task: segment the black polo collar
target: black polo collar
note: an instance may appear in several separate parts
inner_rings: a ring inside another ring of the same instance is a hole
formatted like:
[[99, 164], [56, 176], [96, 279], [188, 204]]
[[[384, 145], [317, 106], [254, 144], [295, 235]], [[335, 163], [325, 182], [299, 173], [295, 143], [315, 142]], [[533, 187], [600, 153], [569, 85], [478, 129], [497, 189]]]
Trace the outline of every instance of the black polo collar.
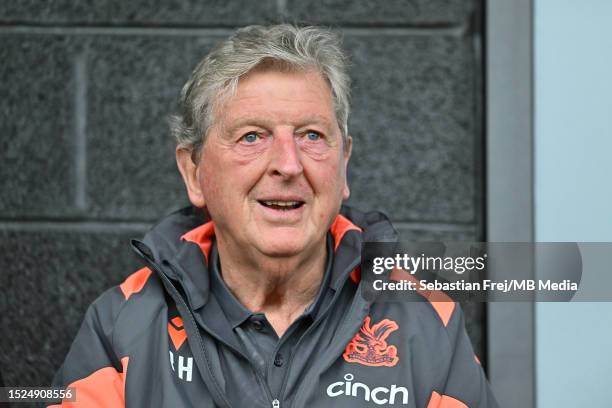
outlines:
[[[223, 281], [217, 245], [214, 241], [210, 253], [208, 265], [210, 276], [210, 291], [216, 299], [224, 313], [231, 327], [235, 328], [243, 323], [248, 319], [255, 314], [243, 306]], [[330, 289], [330, 285], [332, 274], [332, 267], [334, 254], [333, 245], [333, 238], [328, 232], [326, 242], [326, 264], [322, 282], [314, 301], [306, 309], [304, 313], [314, 319], [316, 316], [325, 297], [326, 292]]]

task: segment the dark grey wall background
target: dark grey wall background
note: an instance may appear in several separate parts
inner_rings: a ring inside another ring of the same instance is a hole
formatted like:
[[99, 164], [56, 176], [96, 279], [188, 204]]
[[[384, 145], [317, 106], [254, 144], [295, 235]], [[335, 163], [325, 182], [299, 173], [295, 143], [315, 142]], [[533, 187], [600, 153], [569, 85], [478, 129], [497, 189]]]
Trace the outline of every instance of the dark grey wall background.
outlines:
[[[332, 25], [344, 34], [345, 45], [351, 55], [354, 86], [351, 131], [354, 138], [354, 155], [350, 166], [351, 204], [363, 209], [383, 209], [394, 219], [404, 239], [483, 240], [483, 85], [481, 12], [478, 0], [306, 1], [286, 0], [236, 1], [164, 0], [156, 2], [112, 0], [20, 0], [0, 5], [0, 312], [0, 369], [7, 385], [47, 385], [66, 352], [88, 305], [105, 289], [120, 282], [140, 265], [129, 249], [128, 238], [141, 236], [157, 218], [187, 202], [173, 159], [173, 148], [164, 119], [172, 111], [179, 91], [194, 65], [217, 42], [239, 25], [285, 21]], [[483, 305], [465, 304], [468, 329], [477, 353], [484, 358]]]

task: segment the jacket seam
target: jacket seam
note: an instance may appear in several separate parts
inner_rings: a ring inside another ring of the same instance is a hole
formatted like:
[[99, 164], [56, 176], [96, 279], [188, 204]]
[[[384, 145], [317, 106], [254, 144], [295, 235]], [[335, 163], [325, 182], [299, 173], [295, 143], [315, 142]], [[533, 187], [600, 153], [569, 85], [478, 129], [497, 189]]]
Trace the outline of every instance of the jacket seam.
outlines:
[[[115, 344], [115, 331], [119, 318], [130, 301], [130, 299], [135, 298], [135, 299], [144, 296], [144, 292], [149, 280], [154, 274], [152, 272], [147, 281], [141, 291], [132, 294], [129, 298], [124, 300], [117, 313], [113, 320], [111, 338], [111, 346], [117, 355], [117, 351]], [[113, 289], [121, 290], [118, 284]]]

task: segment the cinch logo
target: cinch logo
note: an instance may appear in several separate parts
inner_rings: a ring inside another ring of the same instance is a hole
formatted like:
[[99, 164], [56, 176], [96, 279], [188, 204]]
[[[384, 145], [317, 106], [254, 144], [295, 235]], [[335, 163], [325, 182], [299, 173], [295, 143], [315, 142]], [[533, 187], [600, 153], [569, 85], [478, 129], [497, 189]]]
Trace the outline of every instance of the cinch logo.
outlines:
[[327, 387], [327, 395], [333, 398], [343, 395], [365, 399], [365, 401], [371, 401], [378, 405], [391, 404], [395, 404], [396, 399], [398, 399], [398, 394], [401, 394], [401, 405], [408, 405], [408, 397], [409, 393], [407, 387], [399, 387], [394, 384], [389, 387], [376, 387], [372, 389], [367, 385], [359, 382], [352, 382], [354, 378], [353, 374], [347, 373], [344, 377], [344, 381], [334, 382]]
[[[177, 373], [179, 379], [184, 380], [188, 382], [192, 382], [193, 364], [193, 357], [185, 357], [177, 354], [177, 356], [169, 349], [169, 357], [172, 370]], [[175, 317], [168, 322], [168, 333], [171, 341], [176, 351], [180, 349], [187, 337], [181, 317]]]
[[387, 344], [386, 339], [391, 333], [399, 328], [396, 322], [389, 319], [384, 319], [378, 323], [370, 326], [371, 320], [370, 316], [367, 316], [360, 330], [348, 344], [343, 355], [344, 361], [357, 363], [368, 366], [381, 366], [394, 367], [399, 361], [397, 354], [397, 347]]

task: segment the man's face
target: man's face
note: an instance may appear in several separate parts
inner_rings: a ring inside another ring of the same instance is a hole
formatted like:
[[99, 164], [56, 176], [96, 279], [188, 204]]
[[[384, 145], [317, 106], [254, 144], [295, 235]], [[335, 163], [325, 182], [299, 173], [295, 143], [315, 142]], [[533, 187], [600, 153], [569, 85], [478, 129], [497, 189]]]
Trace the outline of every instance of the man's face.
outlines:
[[346, 170], [350, 154], [350, 146], [344, 146], [335, 115], [330, 87], [317, 71], [285, 72], [273, 70], [255, 70], [239, 80], [236, 94], [228, 98], [220, 107], [203, 148], [197, 170], [197, 177], [205, 204], [216, 226], [217, 237], [233, 247], [250, 248], [268, 256], [278, 257], [291, 256], [319, 248], [344, 199], [348, 198], [349, 192], [346, 180]]

